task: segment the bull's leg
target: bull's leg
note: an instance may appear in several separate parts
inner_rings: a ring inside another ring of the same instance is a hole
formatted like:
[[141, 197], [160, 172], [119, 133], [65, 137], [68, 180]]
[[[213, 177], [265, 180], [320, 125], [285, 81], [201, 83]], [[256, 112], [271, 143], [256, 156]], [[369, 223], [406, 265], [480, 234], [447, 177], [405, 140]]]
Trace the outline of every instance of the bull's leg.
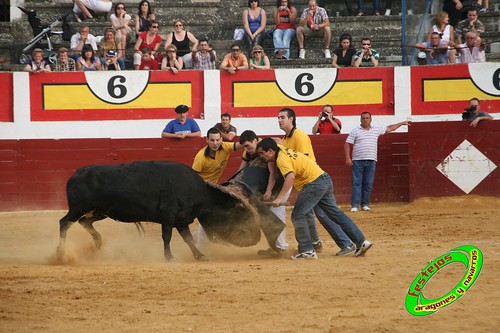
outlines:
[[206, 261], [209, 259], [197, 249], [195, 245], [193, 237], [191, 233], [188, 225], [185, 226], [181, 227], [177, 227], [178, 233], [182, 236], [183, 240], [187, 243], [191, 250], [196, 260], [197, 259], [202, 261]]
[[97, 214], [90, 217], [85, 216], [81, 218], [78, 222], [82, 225], [85, 230], [91, 235], [93, 239], [97, 249], [100, 249], [102, 246], [102, 238], [100, 234], [98, 232], [93, 226], [93, 222], [103, 219], [107, 216]]
[[59, 244], [57, 248], [56, 255], [58, 261], [62, 261], [65, 251], [65, 247], [66, 237], [67, 231], [72, 224], [76, 222], [77, 221], [69, 218], [69, 213], [65, 216], [59, 221], [60, 225], [60, 239]]
[[161, 223], [162, 229], [162, 237], [164, 244], [164, 255], [167, 260], [169, 260], [173, 259], [173, 257], [170, 248], [170, 243], [172, 235], [172, 225], [166, 222]]

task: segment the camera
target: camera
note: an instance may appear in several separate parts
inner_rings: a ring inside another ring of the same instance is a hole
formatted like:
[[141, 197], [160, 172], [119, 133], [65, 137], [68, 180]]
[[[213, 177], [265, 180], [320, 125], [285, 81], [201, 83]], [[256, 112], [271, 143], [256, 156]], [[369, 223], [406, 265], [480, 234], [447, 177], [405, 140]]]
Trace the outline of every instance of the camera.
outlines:
[[328, 113], [327, 113], [323, 111], [321, 114], [322, 117], [327, 118], [328, 118]]
[[472, 105], [467, 108], [463, 109], [466, 111], [462, 113], [462, 119], [467, 120], [468, 120], [474, 116], [474, 112], [477, 108], [477, 106], [476, 105]]
[[281, 11], [285, 11], [287, 7], [285, 6], [280, 6], [280, 9]]

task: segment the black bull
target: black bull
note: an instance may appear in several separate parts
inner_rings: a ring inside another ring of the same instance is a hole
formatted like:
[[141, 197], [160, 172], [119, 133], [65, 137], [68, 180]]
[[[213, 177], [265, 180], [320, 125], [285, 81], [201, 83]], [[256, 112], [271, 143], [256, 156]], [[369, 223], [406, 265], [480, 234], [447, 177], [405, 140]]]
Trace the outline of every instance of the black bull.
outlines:
[[189, 226], [196, 217], [211, 240], [223, 241], [238, 246], [252, 246], [259, 242], [262, 230], [270, 246], [275, 249], [276, 239], [284, 228], [284, 224], [263, 204], [254, 197], [248, 198], [237, 191], [224, 187], [205, 182], [194, 170], [180, 163], [161, 161], [141, 161], [127, 164], [113, 165], [93, 165], [80, 168], [69, 179], [67, 185], [67, 196], [69, 211], [60, 221], [60, 241], [57, 251], [58, 258], [63, 259], [67, 229], [77, 220], [92, 237], [97, 248], [101, 247], [102, 241], [100, 235], [93, 226], [93, 222], [109, 217], [117, 221], [134, 223], [147, 221], [161, 224], [164, 254], [167, 259], [171, 259], [170, 242], [173, 228], [177, 229], [183, 239], [187, 243], [196, 259], [207, 259], [196, 247]]

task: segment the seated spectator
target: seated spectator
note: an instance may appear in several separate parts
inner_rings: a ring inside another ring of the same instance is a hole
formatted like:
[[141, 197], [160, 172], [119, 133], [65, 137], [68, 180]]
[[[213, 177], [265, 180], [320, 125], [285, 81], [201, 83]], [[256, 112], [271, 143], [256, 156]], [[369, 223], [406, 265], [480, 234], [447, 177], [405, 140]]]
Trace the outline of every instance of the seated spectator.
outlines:
[[[191, 52], [197, 50], [198, 46], [198, 41], [191, 32], [185, 30], [185, 24], [183, 20], [179, 19], [175, 19], [173, 23], [174, 31], [166, 35], [165, 49], [170, 45], [176, 46], [177, 52], [179, 56], [183, 58], [184, 68], [190, 69], [193, 67], [192, 63], [192, 59]], [[190, 42], [193, 45], [190, 49]]]
[[151, 5], [148, 0], [142, 0], [138, 6], [138, 14], [135, 15], [135, 27], [136, 37], [138, 37], [141, 32], [145, 32], [149, 31], [149, 27], [152, 21], [156, 19], [155, 15], [152, 11]]
[[101, 63], [99, 59], [95, 54], [95, 52], [90, 45], [84, 45], [82, 49], [80, 59], [79, 57], [76, 63], [78, 72], [79, 71], [95, 71], [102, 70]]
[[110, 20], [113, 28], [115, 31], [115, 35], [119, 45], [118, 52], [118, 57], [124, 59], [126, 56], [126, 50], [127, 42], [131, 37], [132, 29], [128, 26], [131, 20], [131, 16], [128, 14], [126, 12], [124, 3], [120, 2], [115, 5], [115, 12], [110, 16]]
[[141, 32], [138, 38], [134, 47], [135, 54], [134, 55], [134, 65], [135, 69], [138, 69], [140, 65], [142, 57], [142, 50], [147, 47], [151, 50], [151, 56], [158, 61], [161, 61], [162, 56], [157, 52], [159, 48], [162, 41], [162, 37], [158, 34], [159, 24], [153, 20], [147, 32]]
[[448, 43], [443, 41], [440, 34], [436, 32], [432, 32], [430, 42], [417, 43], [415, 46], [426, 53], [426, 57], [427, 65], [448, 64], [448, 58], [447, 54], [448, 48]]
[[274, 53], [279, 59], [283, 58], [288, 60], [290, 57], [290, 42], [296, 35], [296, 27], [295, 23], [297, 18], [297, 12], [296, 8], [292, 6], [291, 0], [277, 0], [276, 8], [273, 11], [273, 16], [275, 25], [275, 29], [273, 33], [273, 43], [275, 48]]
[[352, 37], [347, 33], [345, 33], [340, 36], [339, 48], [335, 49], [333, 52], [332, 66], [335, 68], [345, 67], [349, 67], [353, 66], [354, 58], [356, 51], [352, 45]]
[[235, 43], [231, 47], [231, 53], [226, 55], [221, 63], [220, 70], [226, 70], [230, 74], [235, 74], [237, 70], [244, 70], [249, 68], [248, 61], [245, 55], [241, 53], [241, 49], [239, 45]]
[[104, 31], [104, 37], [99, 45], [100, 53], [100, 57], [101, 63], [106, 62], [107, 54], [108, 50], [118, 50], [117, 58], [121, 69], [124, 70], [125, 68], [125, 63], [124, 59], [121, 55], [119, 48], [119, 44], [116, 41], [115, 36], [115, 32], [113, 28], [106, 28]]
[[325, 9], [317, 6], [316, 0], [309, 0], [308, 4], [308, 8], [304, 9], [300, 18], [299, 25], [296, 30], [297, 38], [299, 49], [299, 59], [305, 59], [304, 38], [307, 37], [318, 36], [324, 38], [324, 51], [325, 58], [330, 59], [331, 57], [330, 49], [331, 34], [329, 18]]
[[74, 60], [75, 59], [70, 58], [68, 53], [68, 49], [61, 47], [58, 51], [58, 59], [57, 59], [54, 67], [54, 71], [60, 72], [75, 71], [76, 69], [76, 64]]
[[484, 50], [485, 46], [481, 39], [477, 37], [476, 33], [472, 32], [468, 32], [465, 37], [466, 43], [458, 45], [460, 52], [460, 63], [467, 63], [484, 62], [486, 61], [485, 52]]
[[[443, 11], [436, 16], [435, 20], [435, 24], [431, 29], [427, 37], [427, 42], [430, 42], [431, 40], [432, 33], [439, 33], [441, 37], [441, 41], [447, 43], [447, 46], [454, 47], [454, 39], [455, 41], [454, 29], [449, 23], [448, 25], [449, 19], [449, 14]], [[455, 49], [448, 49], [447, 54], [449, 63], [455, 63], [456, 51]]]
[[144, 48], [142, 52], [142, 58], [141, 63], [138, 69], [141, 70], [157, 70], [159, 69], [159, 65], [157, 61], [151, 57], [151, 49], [148, 48]]
[[[374, 14], [377, 16], [381, 15], [380, 14], [380, 0], [373, 0], [373, 4]], [[357, 1], [358, 7], [358, 15], [356, 16], [363, 16], [364, 14], [364, 0], [359, 0]]]
[[463, 20], [458, 23], [455, 30], [456, 34], [457, 42], [459, 44], [463, 44], [465, 40], [465, 37], [468, 32], [472, 32], [476, 33], [477, 37], [479, 38], [481, 33], [485, 32], [485, 28], [483, 23], [478, 19], [478, 10], [474, 7], [470, 7], [467, 13], [467, 18]]
[[250, 69], [270, 69], [270, 61], [268, 57], [265, 53], [263, 49], [260, 45], [257, 45], [253, 47], [252, 52], [252, 57], [250, 60], [249, 65]]
[[209, 45], [208, 40], [204, 38], [200, 40], [198, 50], [193, 50], [191, 54], [193, 66], [194, 69], [201, 69], [205, 70], [215, 69], [217, 58], [216, 51], [212, 49]]
[[489, 113], [485, 112], [481, 112], [479, 111], [480, 107], [480, 103], [479, 99], [474, 97], [469, 102], [469, 107], [464, 110], [467, 111], [462, 114], [462, 119], [464, 120], [471, 121], [470, 127], [476, 127], [480, 121], [489, 120], [493, 120], [493, 118]]
[[361, 42], [362, 46], [360, 50], [355, 53], [353, 67], [378, 67], [379, 62], [380, 52], [376, 50], [371, 48], [371, 38], [363, 38]]
[[93, 50], [96, 51], [98, 50], [96, 42], [96, 39], [94, 35], [90, 34], [90, 30], [89, 26], [85, 25], [80, 28], [79, 33], [76, 33], [71, 37], [70, 44], [71, 51], [73, 52], [72, 57], [76, 61], [80, 56], [83, 46], [87, 44], [91, 45]]
[[231, 124], [231, 116], [229, 113], [225, 112], [225, 113], [221, 115], [221, 122], [216, 124], [213, 128], [217, 128], [220, 132], [222, 137], [225, 141], [232, 141], [237, 134], [237, 128], [232, 125]]
[[322, 110], [319, 114], [316, 122], [313, 126], [312, 131], [313, 134], [340, 134], [341, 129], [342, 125], [340, 120], [334, 117], [333, 116], [333, 105], [325, 105]]
[[201, 131], [198, 125], [194, 119], [188, 117], [189, 106], [184, 105], [180, 105], [176, 107], [175, 111], [177, 114], [177, 118], [170, 121], [162, 132], [161, 136], [162, 138], [183, 139], [189, 137], [201, 137]]
[[44, 57], [44, 52], [43, 50], [39, 48], [35, 48], [32, 52], [32, 59], [27, 63], [26, 64], [23, 70], [34, 74], [46, 72], [51, 72], [51, 70], [50, 66]]
[[[86, 18], [92, 19], [94, 13], [97, 17], [98, 15], [107, 13], [111, 10], [112, 6], [111, 0], [73, 0], [74, 3], [73, 12], [76, 20], [79, 22]], [[90, 11], [92, 11], [92, 15]]]
[[183, 58], [179, 56], [177, 56], [177, 49], [175, 45], [171, 44], [166, 48], [166, 54], [162, 61], [161, 66], [161, 70], [168, 70], [172, 72], [173, 74], [177, 74], [183, 67]]
[[103, 64], [103, 70], [109, 71], [112, 70], [116, 71], [121, 70], [120, 66], [118, 63], [118, 55], [117, 51], [113, 50], [108, 50], [106, 55], [106, 59], [104, 63]]
[[242, 16], [243, 28], [245, 32], [244, 38], [250, 50], [256, 45], [260, 45], [265, 36], [265, 30], [267, 22], [267, 16], [266, 11], [261, 8], [259, 0], [248, 0], [248, 8], [242, 11]]

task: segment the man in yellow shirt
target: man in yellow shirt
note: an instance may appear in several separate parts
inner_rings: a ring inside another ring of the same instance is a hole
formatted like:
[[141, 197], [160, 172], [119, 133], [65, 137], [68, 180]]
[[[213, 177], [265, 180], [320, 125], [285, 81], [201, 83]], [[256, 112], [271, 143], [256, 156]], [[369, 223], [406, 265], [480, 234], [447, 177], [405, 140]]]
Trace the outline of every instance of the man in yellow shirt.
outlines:
[[285, 196], [292, 186], [298, 190], [298, 196], [291, 216], [295, 231], [295, 236], [298, 243], [298, 254], [294, 255], [291, 259], [318, 259], [313, 246], [307, 220], [308, 213], [319, 206], [328, 218], [339, 225], [356, 246], [354, 256], [362, 256], [372, 245], [364, 236], [360, 229], [355, 224], [337, 205], [333, 193], [333, 186], [330, 176], [320, 168], [315, 161], [301, 153], [286, 147], [280, 146], [271, 138], [267, 138], [259, 142], [257, 150], [260, 156], [267, 162], [275, 162], [284, 178], [284, 183], [280, 192], [273, 202], [273, 206], [278, 206], [282, 203]]

